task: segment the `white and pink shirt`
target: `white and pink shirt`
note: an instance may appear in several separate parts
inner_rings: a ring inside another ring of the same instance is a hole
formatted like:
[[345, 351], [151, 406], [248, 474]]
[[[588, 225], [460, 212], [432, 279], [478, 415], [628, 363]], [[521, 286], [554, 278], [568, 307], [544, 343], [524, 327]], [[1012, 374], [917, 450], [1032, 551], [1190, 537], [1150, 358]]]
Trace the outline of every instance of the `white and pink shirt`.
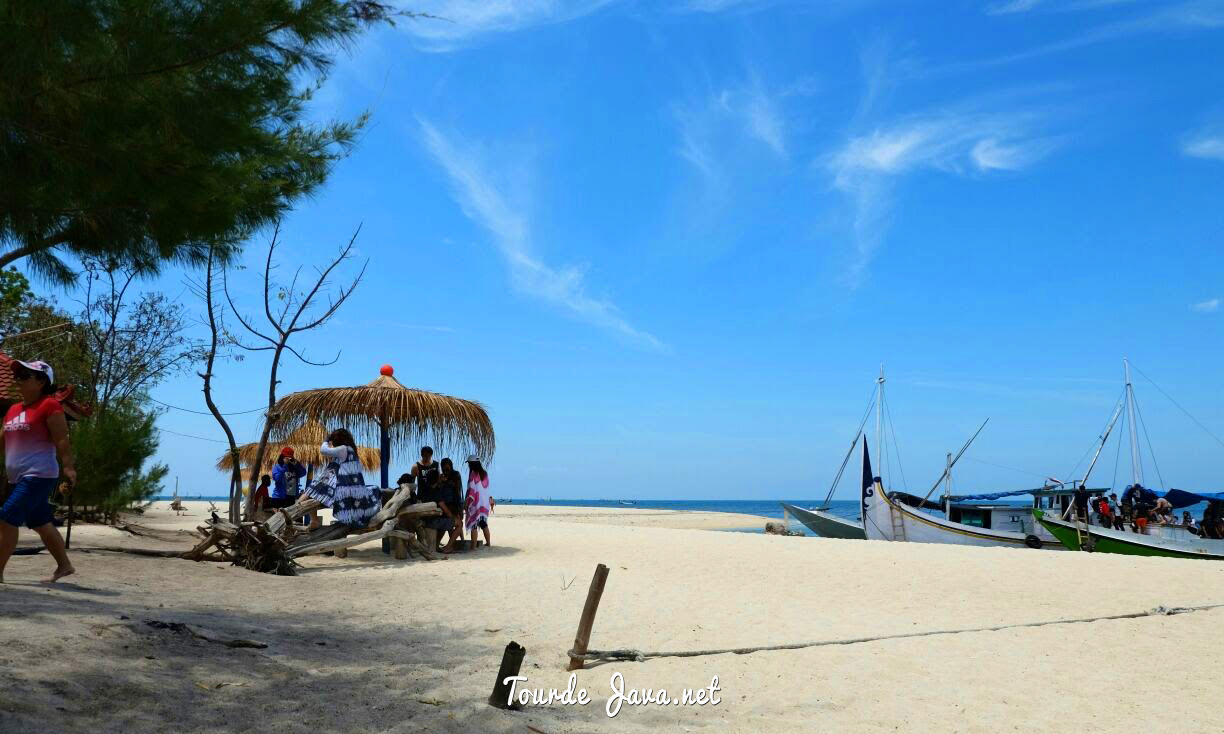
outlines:
[[54, 479], [59, 476], [56, 448], [51, 438], [47, 422], [49, 416], [64, 412], [61, 404], [52, 397], [46, 396], [30, 407], [19, 401], [10, 407], [4, 418], [4, 439], [6, 472], [9, 483], [14, 483], [25, 476]]
[[490, 495], [488, 489], [489, 483], [487, 478], [473, 472], [469, 476], [465, 507], [466, 512], [465, 523], [465, 528], [469, 533], [476, 528], [481, 520], [487, 520], [491, 510]]

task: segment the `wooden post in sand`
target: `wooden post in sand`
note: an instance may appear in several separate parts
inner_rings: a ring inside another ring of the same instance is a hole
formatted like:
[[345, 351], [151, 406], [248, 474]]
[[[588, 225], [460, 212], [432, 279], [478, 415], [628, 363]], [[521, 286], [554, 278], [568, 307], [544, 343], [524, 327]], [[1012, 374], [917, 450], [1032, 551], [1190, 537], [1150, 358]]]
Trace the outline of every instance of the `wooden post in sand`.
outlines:
[[65, 482], [66, 486], [68, 502], [68, 512], [66, 522], [67, 526], [66, 531], [65, 548], [70, 550], [72, 528], [73, 524], [73, 517], [75, 513], [74, 500], [74, 484]]
[[[598, 564], [591, 583], [576, 634], [572, 652], [578, 655], [584, 654], [587, 650], [595, 616], [600, 602], [609, 569], [603, 564]], [[584, 668], [584, 658], [572, 656], [566, 670], [571, 671]]]
[[512, 641], [505, 648], [493, 690], [488, 700], [489, 705], [503, 709], [518, 710], [522, 707], [518, 702], [509, 700], [511, 685], [505, 682], [508, 677], [518, 676], [525, 654], [525, 648]]

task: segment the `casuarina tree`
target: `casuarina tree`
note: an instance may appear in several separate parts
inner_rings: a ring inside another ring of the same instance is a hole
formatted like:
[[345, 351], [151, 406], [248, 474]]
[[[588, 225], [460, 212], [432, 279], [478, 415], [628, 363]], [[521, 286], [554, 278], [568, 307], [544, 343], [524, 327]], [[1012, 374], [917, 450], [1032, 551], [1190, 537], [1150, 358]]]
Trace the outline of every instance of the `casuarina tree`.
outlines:
[[167, 261], [203, 264], [210, 256], [225, 258], [256, 230], [281, 215], [297, 199], [318, 187], [350, 144], [364, 119], [318, 123], [306, 116], [306, 104], [337, 53], [363, 30], [403, 14], [372, 0], [39, 0], [32, 2], [0, 2], [0, 252], [0, 268], [21, 259], [31, 272], [57, 283], [73, 282], [75, 273], [62, 256], [95, 256], [150, 272]]

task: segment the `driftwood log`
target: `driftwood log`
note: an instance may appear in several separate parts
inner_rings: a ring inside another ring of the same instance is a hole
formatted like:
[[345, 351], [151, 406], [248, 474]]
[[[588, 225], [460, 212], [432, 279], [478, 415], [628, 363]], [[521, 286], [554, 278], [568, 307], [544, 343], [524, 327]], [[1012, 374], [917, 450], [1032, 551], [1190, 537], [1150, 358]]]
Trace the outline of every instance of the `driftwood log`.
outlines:
[[410, 549], [429, 561], [437, 558], [431, 543], [422, 543], [416, 535], [422, 519], [443, 514], [435, 503], [408, 504], [411, 499], [411, 485], [402, 485], [385, 503], [365, 529], [337, 524], [305, 531], [294, 524], [296, 520], [324, 506], [317, 501], [304, 496], [290, 507], [279, 509], [264, 522], [244, 522], [237, 525], [225, 521], [215, 514], [210, 521], [198, 529], [204, 539], [181, 557], [198, 560], [219, 555], [247, 569], [284, 575], [294, 575], [294, 558], [332, 551], [342, 558], [348, 548], [391, 537], [397, 558], [405, 557]]

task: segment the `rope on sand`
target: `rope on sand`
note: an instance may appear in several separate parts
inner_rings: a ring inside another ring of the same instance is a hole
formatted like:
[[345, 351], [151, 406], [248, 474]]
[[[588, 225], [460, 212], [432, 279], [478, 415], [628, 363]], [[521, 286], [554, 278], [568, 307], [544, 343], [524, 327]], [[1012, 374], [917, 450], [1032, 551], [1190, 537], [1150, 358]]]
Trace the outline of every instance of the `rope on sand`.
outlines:
[[1169, 607], [1161, 606], [1145, 611], [1085, 618], [1053, 620], [986, 627], [930, 631], [834, 640], [827, 640], [776, 645], [706, 650], [658, 652], [646, 652], [633, 649], [603, 650], [589, 650], [579, 655], [572, 649], [568, 652], [568, 656], [586, 661], [627, 661], [642, 662], [651, 658], [670, 657], [692, 657], [725, 654], [735, 654], [739, 655], [765, 651], [790, 650], [824, 646], [850, 645], [877, 641], [980, 632], [991, 632], [1011, 629], [1039, 627], [1054, 625], [1087, 623], [1101, 621], [1141, 618], [1151, 616], [1167, 616], [1223, 608], [1224, 603], [1184, 607]]

